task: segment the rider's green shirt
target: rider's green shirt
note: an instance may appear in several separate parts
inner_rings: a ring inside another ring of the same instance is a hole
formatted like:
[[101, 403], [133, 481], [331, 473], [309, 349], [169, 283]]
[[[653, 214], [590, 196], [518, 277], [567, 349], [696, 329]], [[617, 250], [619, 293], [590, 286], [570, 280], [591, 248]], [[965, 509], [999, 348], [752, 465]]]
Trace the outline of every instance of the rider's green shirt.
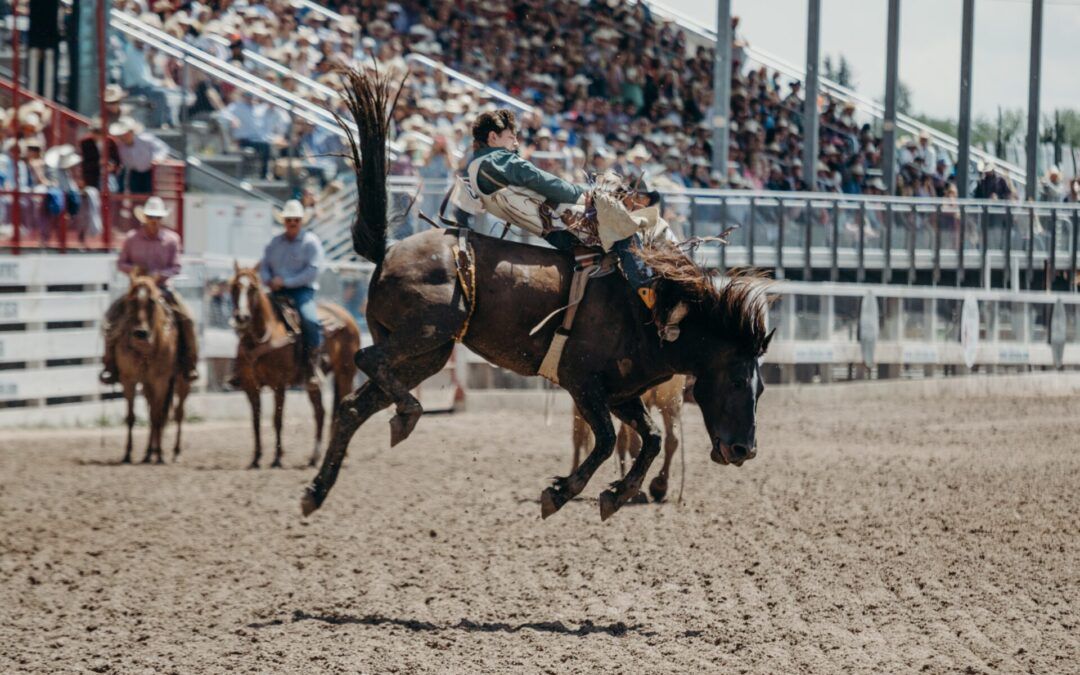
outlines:
[[572, 184], [550, 173], [540, 169], [530, 162], [507, 149], [498, 147], [487, 147], [477, 150], [473, 159], [482, 159], [477, 175], [477, 188], [486, 196], [504, 187], [513, 186], [528, 188], [540, 194], [552, 205], [559, 204], [575, 203], [586, 191], [584, 187]]

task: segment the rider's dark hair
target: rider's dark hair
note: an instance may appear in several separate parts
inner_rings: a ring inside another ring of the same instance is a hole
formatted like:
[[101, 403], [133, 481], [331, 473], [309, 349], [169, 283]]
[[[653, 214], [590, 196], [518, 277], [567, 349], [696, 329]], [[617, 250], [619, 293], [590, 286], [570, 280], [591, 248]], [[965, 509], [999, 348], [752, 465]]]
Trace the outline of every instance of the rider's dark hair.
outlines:
[[480, 147], [486, 147], [489, 133], [493, 132], [499, 134], [508, 129], [516, 129], [517, 125], [514, 113], [506, 108], [480, 114], [472, 125], [472, 135], [475, 143]]

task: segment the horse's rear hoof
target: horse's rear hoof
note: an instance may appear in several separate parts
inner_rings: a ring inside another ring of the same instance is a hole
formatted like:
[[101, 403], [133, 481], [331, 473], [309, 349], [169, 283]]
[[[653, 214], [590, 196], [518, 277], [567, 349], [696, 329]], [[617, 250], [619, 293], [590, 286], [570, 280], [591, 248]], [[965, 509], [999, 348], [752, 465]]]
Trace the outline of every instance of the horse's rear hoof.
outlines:
[[258, 462], [252, 462], [248, 467], [249, 470], [257, 470], [261, 467], [260, 466]]
[[275, 460], [270, 466], [270, 468], [277, 468], [279, 469], [283, 467], [282, 462], [279, 460]]
[[320, 507], [319, 501], [316, 498], [311, 488], [309, 487], [305, 489], [305, 490], [301, 498], [301, 510], [304, 517], [308, 516]]
[[391, 433], [391, 447], [395, 446], [406, 439], [413, 431], [422, 413], [422, 408], [396, 414], [390, 421]]
[[618, 510], [619, 506], [617, 498], [613, 490], [606, 490], [600, 494], [598, 501], [599, 501], [601, 517], [602, 521], [606, 521]]

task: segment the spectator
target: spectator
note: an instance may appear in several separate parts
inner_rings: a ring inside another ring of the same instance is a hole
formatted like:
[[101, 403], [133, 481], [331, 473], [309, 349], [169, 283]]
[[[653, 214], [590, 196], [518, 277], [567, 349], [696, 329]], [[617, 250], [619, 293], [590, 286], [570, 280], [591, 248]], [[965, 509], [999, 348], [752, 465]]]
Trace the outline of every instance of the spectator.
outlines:
[[269, 105], [261, 101], [256, 101], [252, 92], [238, 89], [234, 94], [234, 100], [220, 115], [231, 126], [233, 138], [241, 148], [252, 148], [257, 154], [259, 161], [259, 178], [266, 178], [271, 154], [271, 142], [280, 138], [275, 132], [275, 116]]
[[[166, 76], [155, 75], [143, 42], [129, 39], [123, 42], [122, 52], [120, 58], [121, 68], [121, 86], [132, 94], [144, 96], [150, 101], [150, 124], [155, 127], [175, 124], [175, 119], [169, 104], [168, 96], [170, 91], [177, 91], [177, 86]], [[153, 27], [161, 28], [161, 21], [148, 20]], [[155, 15], [143, 15], [144, 20], [148, 16], [152, 16], [156, 19]]]
[[1038, 196], [1038, 201], [1047, 202], [1063, 202], [1065, 198], [1065, 187], [1062, 182], [1060, 169], [1056, 166], [1051, 166], [1046, 175], [1040, 182]]
[[109, 135], [116, 140], [120, 163], [126, 174], [127, 192], [134, 194], [150, 194], [152, 190], [152, 172], [154, 164], [165, 159], [168, 155], [168, 147], [157, 137], [147, 132], [132, 118], [121, 118], [109, 126]]
[[82, 160], [81, 165], [82, 183], [100, 190], [102, 187], [101, 170], [100, 142], [106, 141], [108, 149], [108, 159], [107, 164], [110, 168], [108, 175], [110, 191], [115, 191], [114, 169], [120, 166], [120, 159], [116, 141], [102, 133], [102, 124], [100, 118], [95, 117], [91, 121], [86, 134], [79, 138], [78, 147]]
[[973, 192], [973, 197], [979, 199], [1008, 200], [1015, 199], [1015, 192], [1007, 178], [998, 173], [995, 165], [992, 161], [986, 162], [980, 161], [977, 167], [980, 174], [980, 178]]

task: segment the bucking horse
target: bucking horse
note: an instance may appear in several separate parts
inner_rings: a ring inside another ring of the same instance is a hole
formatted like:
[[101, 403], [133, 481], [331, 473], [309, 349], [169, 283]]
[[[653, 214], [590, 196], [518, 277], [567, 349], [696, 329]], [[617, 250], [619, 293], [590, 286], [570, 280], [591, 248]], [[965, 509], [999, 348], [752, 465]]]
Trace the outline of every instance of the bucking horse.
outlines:
[[[507, 241], [454, 228], [428, 229], [388, 246], [387, 143], [390, 120], [402, 85], [384, 73], [345, 71], [343, 94], [357, 128], [338, 119], [347, 134], [359, 193], [352, 238], [355, 252], [376, 265], [369, 288], [367, 320], [375, 343], [356, 353], [356, 364], [370, 379], [344, 400], [332, 424], [330, 441], [319, 472], [301, 497], [302, 511], [306, 516], [320, 507], [334, 484], [353, 434], [371, 415], [394, 404], [397, 412], [390, 421], [392, 446], [409, 437], [423, 410], [410, 390], [443, 368], [457, 340], [495, 365], [525, 376], [536, 376], [559, 326], [556, 321], [532, 330], [567, 301], [574, 272], [574, 257], [558, 250]], [[546, 519], [583, 490], [600, 465], [612, 454], [616, 438], [611, 415], [628, 424], [642, 439], [642, 448], [627, 474], [599, 495], [600, 517], [606, 520], [639, 491], [646, 473], [661, 448], [661, 433], [640, 399], [646, 390], [679, 374], [695, 375], [694, 393], [711, 440], [711, 458], [718, 463], [739, 465], [755, 456], [756, 404], [764, 388], [758, 363], [773, 335], [766, 329], [767, 285], [759, 276], [735, 276], [719, 284], [672, 243], [641, 246], [637, 253], [658, 273], [655, 304], [650, 311], [620, 274], [613, 274], [590, 281], [563, 349], [556, 380], [571, 396], [595, 435], [595, 446], [579, 467], [568, 476], [558, 478], [540, 494], [541, 514]], [[662, 340], [656, 325], [670, 326], [677, 321], [678, 337]]]

